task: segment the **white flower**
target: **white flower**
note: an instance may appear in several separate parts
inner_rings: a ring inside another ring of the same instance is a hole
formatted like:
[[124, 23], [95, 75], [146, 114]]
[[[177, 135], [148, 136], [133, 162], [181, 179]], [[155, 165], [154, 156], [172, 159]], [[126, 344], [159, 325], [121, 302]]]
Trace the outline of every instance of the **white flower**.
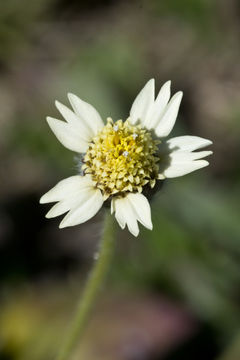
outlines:
[[61, 181], [53, 188], [40, 198], [40, 203], [57, 202], [46, 215], [47, 218], [55, 217], [68, 212], [60, 224], [60, 228], [77, 225], [86, 221], [95, 215], [106, 200], [111, 201], [111, 213], [115, 212], [115, 217], [122, 229], [127, 225], [129, 230], [135, 237], [139, 234], [138, 221], [148, 229], [152, 229], [151, 212], [147, 197], [143, 195], [143, 191], [153, 188], [156, 182], [166, 178], [179, 177], [208, 165], [207, 161], [201, 159], [213, 153], [210, 151], [194, 151], [211, 144], [211, 141], [195, 136], [182, 136], [165, 140], [174, 127], [183, 93], [178, 91], [170, 100], [170, 81], [164, 83], [156, 99], [154, 82], [152, 78], [141, 91], [135, 100], [130, 111], [130, 116], [124, 123], [121, 119], [115, 122], [109, 117], [105, 125], [96, 109], [73, 94], [67, 95], [74, 111], [56, 101], [56, 106], [66, 122], [51, 117], [47, 117], [48, 124], [60, 142], [67, 148], [78, 153], [84, 153], [83, 162], [81, 168], [84, 175], [76, 175]]

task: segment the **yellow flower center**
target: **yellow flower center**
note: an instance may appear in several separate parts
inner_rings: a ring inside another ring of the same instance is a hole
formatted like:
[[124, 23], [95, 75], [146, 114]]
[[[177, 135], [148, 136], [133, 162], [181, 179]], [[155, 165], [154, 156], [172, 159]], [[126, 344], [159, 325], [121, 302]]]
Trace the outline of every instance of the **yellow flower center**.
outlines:
[[143, 186], [149, 183], [150, 187], [154, 187], [158, 174], [158, 165], [159, 157], [157, 153], [159, 141], [153, 140], [150, 132], [139, 125], [133, 126], [126, 120], [124, 123], [121, 119], [114, 123], [112, 119], [108, 118], [107, 123], [104, 127], [93, 140], [88, 149], [84, 158], [84, 164], [82, 168], [86, 174], [90, 174], [95, 184], [102, 192], [105, 198], [117, 193], [132, 192], [142, 192]]

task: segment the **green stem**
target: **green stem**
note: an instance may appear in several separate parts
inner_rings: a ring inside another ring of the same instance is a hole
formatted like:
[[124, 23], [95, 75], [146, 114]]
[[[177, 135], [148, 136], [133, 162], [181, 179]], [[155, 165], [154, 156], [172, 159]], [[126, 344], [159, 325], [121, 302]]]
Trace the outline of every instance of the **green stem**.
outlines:
[[93, 268], [78, 305], [75, 317], [68, 333], [68, 335], [61, 348], [58, 356], [55, 360], [67, 360], [71, 353], [76, 343], [80, 341], [82, 335], [91, 310], [95, 303], [98, 291], [102, 284], [104, 280], [111, 261], [114, 245], [114, 230], [113, 215], [112, 217], [108, 211], [105, 216], [104, 226], [98, 258]]

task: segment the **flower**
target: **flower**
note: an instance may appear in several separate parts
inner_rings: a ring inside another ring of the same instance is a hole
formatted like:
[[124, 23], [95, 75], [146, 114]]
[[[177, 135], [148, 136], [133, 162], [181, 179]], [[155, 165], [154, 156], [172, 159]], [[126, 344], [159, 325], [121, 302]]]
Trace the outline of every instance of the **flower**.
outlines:
[[96, 109], [73, 94], [67, 94], [73, 110], [56, 101], [56, 107], [66, 121], [61, 121], [51, 117], [47, 117], [48, 124], [60, 142], [67, 148], [78, 153], [82, 153], [81, 174], [70, 177], [61, 181], [53, 188], [40, 198], [40, 203], [57, 202], [46, 215], [47, 219], [67, 213], [60, 224], [60, 228], [77, 225], [88, 220], [97, 213], [105, 201], [111, 201], [111, 213], [115, 213], [115, 217], [122, 229], [127, 225], [129, 230], [133, 235], [137, 236], [139, 232], [138, 221], [148, 229], [152, 229], [151, 212], [149, 202], [145, 195], [160, 181], [166, 178], [178, 177], [207, 166], [208, 162], [201, 159], [213, 153], [211, 151], [194, 151], [212, 144], [210, 140], [194, 136], [181, 136], [165, 140], [174, 127], [183, 93], [178, 91], [170, 100], [170, 80], [163, 85], [155, 99], [155, 88], [154, 79], [150, 79], [136, 98], [131, 108], [129, 118], [125, 121], [119, 120], [115, 122], [110, 118], [104, 123]]

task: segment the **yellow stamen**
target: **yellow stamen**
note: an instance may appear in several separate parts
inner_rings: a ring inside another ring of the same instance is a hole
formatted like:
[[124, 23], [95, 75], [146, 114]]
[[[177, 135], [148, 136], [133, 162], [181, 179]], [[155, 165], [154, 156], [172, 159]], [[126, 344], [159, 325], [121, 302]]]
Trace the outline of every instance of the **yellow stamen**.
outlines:
[[121, 119], [114, 123], [112, 119], [108, 118], [107, 123], [104, 127], [93, 140], [88, 149], [84, 158], [84, 163], [83, 168], [86, 174], [90, 174], [97, 187], [101, 190], [105, 198], [114, 194], [126, 192], [141, 192], [144, 185], [149, 184], [153, 188], [158, 177], [158, 165], [159, 157], [157, 153], [159, 141], [153, 140], [150, 132], [139, 125], [135, 126], [130, 124], [127, 119], [124, 123]]

